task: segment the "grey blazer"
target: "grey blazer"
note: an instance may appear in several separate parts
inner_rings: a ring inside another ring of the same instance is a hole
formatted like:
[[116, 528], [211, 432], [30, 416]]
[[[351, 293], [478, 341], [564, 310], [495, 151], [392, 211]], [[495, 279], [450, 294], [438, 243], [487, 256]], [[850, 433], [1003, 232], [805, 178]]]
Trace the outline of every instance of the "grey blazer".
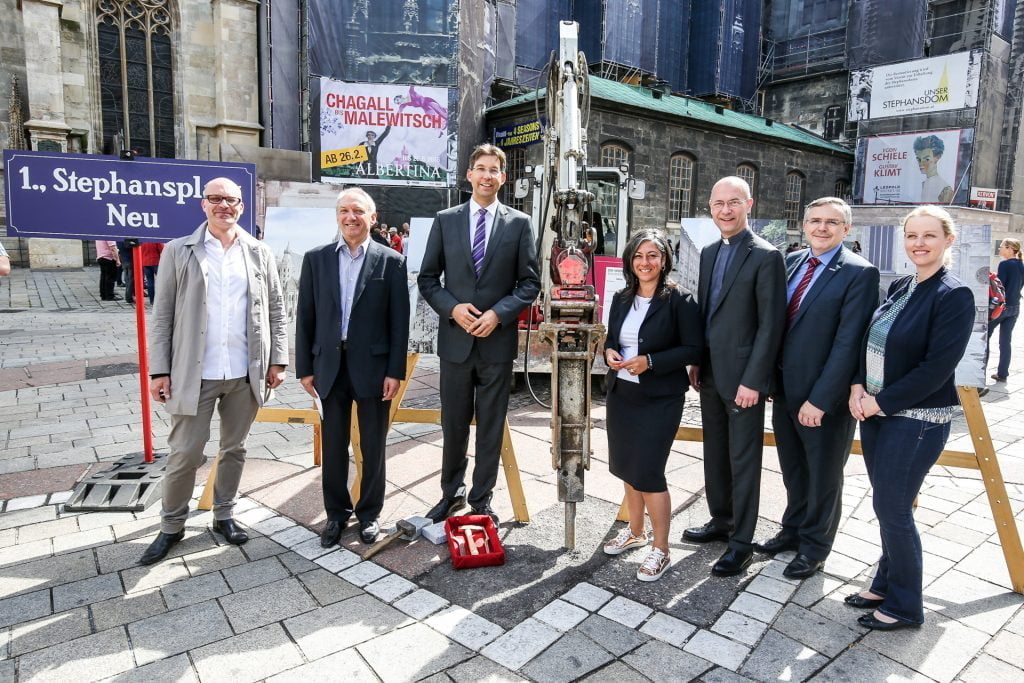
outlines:
[[[429, 234], [418, 278], [418, 286], [423, 297], [439, 315], [438, 354], [444, 361], [465, 362], [476, 341], [482, 359], [488, 363], [509, 362], [515, 359], [518, 345], [517, 317], [536, 299], [540, 287], [534, 235], [529, 216], [499, 203], [488, 242], [480, 277], [475, 276], [470, 241], [469, 202], [438, 213]], [[454, 323], [450, 316], [454, 307], [461, 303], [473, 303], [482, 313], [493, 308], [500, 321], [498, 328], [488, 337], [477, 339]]]
[[[158, 269], [149, 343], [150, 374], [169, 374], [171, 379], [171, 396], [164, 406], [170, 414], [196, 415], [201, 382], [207, 320], [205, 263], [206, 257], [204, 243], [206, 226], [205, 222], [190, 235], [170, 241], [163, 251]], [[270, 365], [288, 365], [287, 321], [285, 316], [283, 294], [274, 257], [269, 248], [245, 232], [240, 232], [239, 237], [248, 277], [249, 308], [247, 337], [249, 353], [248, 378], [258, 404], [262, 405], [272, 397], [272, 391], [266, 388], [265, 378]]]

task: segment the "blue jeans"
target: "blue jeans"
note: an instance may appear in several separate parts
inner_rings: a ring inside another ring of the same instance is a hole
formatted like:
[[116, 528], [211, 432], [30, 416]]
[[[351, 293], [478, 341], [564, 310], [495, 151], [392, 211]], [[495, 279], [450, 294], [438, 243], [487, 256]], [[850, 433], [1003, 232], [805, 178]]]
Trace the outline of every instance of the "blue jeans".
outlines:
[[[999, 361], [996, 376], [1002, 379], [1008, 378], [1011, 355], [1011, 341], [1013, 329], [1019, 315], [1019, 306], [1007, 306], [1002, 315], [994, 321], [990, 321], [988, 335], [990, 339], [997, 327], [999, 331]], [[987, 348], [986, 350], [986, 361], [987, 359]]]
[[861, 422], [861, 435], [864, 459], [873, 490], [873, 505], [880, 527], [882, 553], [870, 591], [885, 598], [878, 610], [887, 616], [914, 624], [923, 624], [922, 547], [913, 517], [913, 502], [931, 466], [936, 462], [946, 443], [950, 430], [950, 423], [938, 424], [905, 417], [876, 417]]
[[153, 304], [155, 296], [155, 282], [158, 266], [144, 266], [143, 269], [146, 286], [150, 303]]

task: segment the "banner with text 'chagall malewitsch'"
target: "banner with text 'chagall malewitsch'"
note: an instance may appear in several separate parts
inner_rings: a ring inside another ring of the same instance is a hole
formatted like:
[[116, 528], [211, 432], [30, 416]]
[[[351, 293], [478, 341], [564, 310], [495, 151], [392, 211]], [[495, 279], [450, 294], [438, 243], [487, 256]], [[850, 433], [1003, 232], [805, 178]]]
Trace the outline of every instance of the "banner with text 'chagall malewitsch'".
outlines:
[[455, 122], [449, 118], [449, 88], [414, 85], [353, 83], [321, 78], [320, 122], [321, 178], [325, 182], [442, 187], [455, 185], [456, 148]]

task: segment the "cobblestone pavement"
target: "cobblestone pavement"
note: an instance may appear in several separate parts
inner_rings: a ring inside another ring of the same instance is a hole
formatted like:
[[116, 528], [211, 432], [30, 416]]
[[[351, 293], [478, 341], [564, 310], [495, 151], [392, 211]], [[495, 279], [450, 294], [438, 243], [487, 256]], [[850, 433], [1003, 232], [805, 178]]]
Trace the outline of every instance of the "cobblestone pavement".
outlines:
[[[846, 471], [843, 525], [823, 573], [799, 583], [781, 577], [788, 556], [759, 557], [744, 576], [716, 579], [707, 573], [723, 546], [698, 547], [678, 540], [682, 526], [705, 521], [700, 443], [677, 442], [667, 475], [673, 499], [672, 568], [658, 583], [642, 584], [632, 578], [643, 551], [608, 559], [599, 547], [612, 533], [622, 486], [607, 473], [602, 404], [595, 402], [594, 464], [587, 476], [588, 501], [578, 507], [576, 551], [562, 550], [562, 515], [550, 466], [548, 413], [520, 392], [512, 397], [511, 431], [532, 522], [500, 525], [509, 560], [504, 567], [454, 572], [444, 550], [423, 540], [397, 545], [366, 562], [353, 526], [344, 533], [342, 547], [324, 551], [315, 537], [323, 522], [319, 470], [311, 466], [311, 434], [308, 426], [264, 423], [254, 425], [237, 517], [254, 537], [243, 547], [228, 546], [209, 530], [210, 514], [198, 511], [189, 519], [186, 537], [163, 563], [143, 569], [135, 562], [158, 528], [158, 505], [140, 513], [71, 513], [62, 508], [77, 480], [112, 460], [142, 449], [133, 310], [119, 302], [99, 302], [96, 269], [62, 272], [18, 270], [0, 281], [0, 585], [0, 681], [73, 680], [295, 680], [412, 681], [855, 680], [1020, 681], [1024, 675], [1024, 599], [1012, 590], [981, 479], [976, 471], [936, 467], [927, 479], [916, 515], [925, 551], [926, 623], [921, 629], [888, 634], [865, 632], [841, 598], [865, 584], [878, 551], [878, 532], [861, 459], [852, 455]], [[421, 513], [437, 499], [441, 434], [432, 424], [396, 424], [389, 436], [388, 489], [382, 523]], [[1014, 515], [1024, 519], [1024, 426], [1019, 419], [1024, 374], [1018, 370], [983, 399]], [[759, 539], [773, 535], [785, 501], [774, 449], [765, 452]], [[436, 358], [423, 357], [410, 384], [405, 406], [437, 408]], [[280, 406], [310, 407], [293, 378], [278, 395]], [[164, 451], [168, 422], [158, 409], [153, 420], [155, 447]], [[512, 518], [504, 477], [493, 501], [503, 521]], [[966, 426], [957, 422], [948, 448], [969, 450]], [[695, 419], [696, 397], [692, 396], [685, 419]]]

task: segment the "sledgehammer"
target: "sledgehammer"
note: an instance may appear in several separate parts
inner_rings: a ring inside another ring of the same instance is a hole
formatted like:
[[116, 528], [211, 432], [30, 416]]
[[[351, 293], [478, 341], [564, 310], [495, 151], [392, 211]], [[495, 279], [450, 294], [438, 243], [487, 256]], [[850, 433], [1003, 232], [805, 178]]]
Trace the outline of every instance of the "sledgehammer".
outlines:
[[396, 521], [396, 529], [367, 549], [361, 556], [362, 560], [368, 560], [395, 541], [399, 539], [408, 542], [415, 540], [419, 535], [423, 528], [432, 524], [431, 520], [424, 517], [414, 516]]

